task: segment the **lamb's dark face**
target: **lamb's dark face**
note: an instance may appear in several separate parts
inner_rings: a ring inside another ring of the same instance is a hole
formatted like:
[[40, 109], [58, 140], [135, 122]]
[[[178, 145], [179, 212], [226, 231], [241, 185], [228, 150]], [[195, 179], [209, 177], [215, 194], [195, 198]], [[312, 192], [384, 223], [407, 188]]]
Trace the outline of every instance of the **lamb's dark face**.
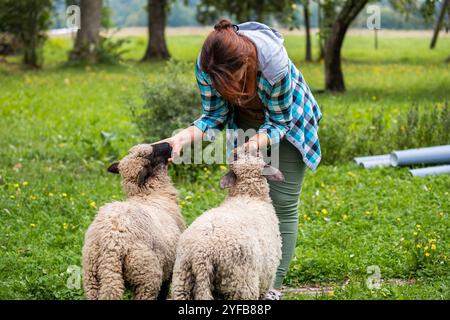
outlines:
[[116, 173], [120, 173], [125, 184], [135, 184], [140, 187], [144, 185], [150, 178], [159, 174], [167, 174], [167, 170], [168, 160], [171, 156], [171, 146], [167, 143], [155, 144], [157, 145], [144, 144], [136, 145], [130, 150], [128, 155], [119, 162], [113, 163], [108, 169], [109, 172]]

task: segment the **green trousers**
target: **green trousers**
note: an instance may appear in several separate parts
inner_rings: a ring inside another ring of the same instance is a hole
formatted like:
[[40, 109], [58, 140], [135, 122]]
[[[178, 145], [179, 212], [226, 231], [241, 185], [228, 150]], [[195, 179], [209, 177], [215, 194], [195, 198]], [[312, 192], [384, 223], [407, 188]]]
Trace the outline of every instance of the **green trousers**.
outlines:
[[[274, 287], [279, 288], [282, 286], [283, 280], [287, 272], [295, 250], [298, 231], [298, 224], [299, 214], [298, 210], [299, 202], [299, 198], [306, 167], [303, 161], [302, 156], [296, 147], [284, 138], [278, 146], [272, 147], [272, 152], [279, 152], [279, 168], [285, 177], [285, 181], [281, 182], [277, 182], [269, 181], [270, 189], [270, 194], [279, 222], [280, 231], [282, 239], [282, 258], [276, 273], [276, 277]], [[246, 130], [251, 128], [258, 129], [259, 125], [240, 119], [237, 122], [239, 128]]]

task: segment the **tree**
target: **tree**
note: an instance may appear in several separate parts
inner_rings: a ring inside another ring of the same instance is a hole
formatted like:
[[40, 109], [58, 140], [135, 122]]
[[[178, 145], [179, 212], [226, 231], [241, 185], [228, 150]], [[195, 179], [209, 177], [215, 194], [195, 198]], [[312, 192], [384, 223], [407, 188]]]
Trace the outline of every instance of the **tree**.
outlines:
[[42, 47], [47, 37], [45, 32], [49, 28], [51, 21], [50, 17], [52, 8], [51, 0], [0, 0], [0, 32], [8, 33], [14, 36], [20, 43], [23, 49], [23, 64], [28, 67], [33, 68], [39, 68], [43, 62]]
[[[436, 23], [435, 28], [430, 46], [430, 49], [434, 49], [436, 45], [439, 33], [442, 27], [445, 16], [447, 9], [449, 9], [450, 1], [450, 0], [444, 0], [442, 4], [441, 10], [439, 14], [438, 19]], [[450, 15], [450, 11], [449, 10], [449, 15]], [[450, 16], [449, 17], [450, 20]]]
[[144, 61], [154, 59], [169, 59], [170, 55], [166, 43], [165, 34], [165, 30], [167, 18], [168, 4], [168, 0], [148, 0], [147, 10], [148, 12], [148, 33], [149, 39], [146, 51], [142, 60]]
[[280, 20], [289, 17], [292, 13], [294, 7], [293, 5], [299, 1], [297, 0], [250, 0], [246, 1], [238, 0], [201, 0], [197, 6], [197, 18], [199, 22], [205, 24], [217, 21], [222, 15], [227, 14], [231, 15], [231, 18], [238, 22], [253, 21], [265, 22], [271, 14]]
[[103, 0], [80, 0], [79, 2], [81, 14], [80, 19], [80, 28], [77, 32], [76, 38], [73, 50], [70, 52], [69, 59], [70, 61], [84, 62], [92, 64], [98, 62], [99, 57], [100, 39], [100, 33], [102, 21], [102, 16]]
[[306, 37], [306, 47], [305, 60], [308, 62], [312, 62], [312, 46], [311, 42], [310, 21], [310, 5], [309, 0], [303, 0], [303, 5], [304, 21]]
[[[324, 49], [325, 69], [325, 89], [334, 92], [343, 92], [346, 90], [343, 72], [342, 73], [341, 58], [341, 51], [346, 33], [351, 24], [369, 1], [370, 0], [346, 0], [343, 4], [339, 12], [333, 20], [331, 24], [331, 28], [326, 38]], [[336, 1], [332, 1], [334, 5]]]

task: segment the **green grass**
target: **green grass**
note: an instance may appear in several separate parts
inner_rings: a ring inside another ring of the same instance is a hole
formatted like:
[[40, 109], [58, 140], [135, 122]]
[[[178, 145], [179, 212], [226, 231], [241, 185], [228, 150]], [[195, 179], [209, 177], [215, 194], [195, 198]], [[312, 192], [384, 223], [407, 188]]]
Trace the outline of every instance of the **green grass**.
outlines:
[[[84, 233], [95, 214], [95, 208], [110, 200], [123, 198], [118, 178], [106, 173], [107, 157], [116, 154], [123, 155], [129, 147], [143, 139], [131, 120], [128, 101], [141, 102], [142, 79], [153, 79], [165, 69], [162, 63], [143, 64], [132, 61], [140, 58], [145, 46], [144, 38], [132, 38], [125, 62], [115, 66], [99, 66], [87, 68], [68, 67], [64, 65], [70, 43], [61, 39], [52, 39], [45, 47], [46, 66], [40, 71], [25, 71], [15, 64], [16, 58], [0, 66], [0, 299], [79, 299], [83, 297], [82, 290], [66, 288], [68, 266], [79, 265]], [[450, 293], [450, 221], [450, 177], [412, 178], [406, 169], [381, 169], [366, 171], [345, 162], [336, 166], [320, 166], [316, 173], [307, 173], [301, 199], [298, 245], [285, 285], [323, 284], [334, 288], [333, 294], [319, 295], [317, 299], [450, 299]], [[344, 50], [344, 67], [348, 90], [346, 95], [321, 94], [316, 97], [324, 111], [324, 119], [351, 112], [357, 122], [379, 107], [389, 112], [401, 112], [415, 103], [430, 108], [450, 100], [450, 69], [444, 62], [450, 51], [449, 38], [442, 38], [436, 51], [427, 50], [428, 38], [382, 38], [380, 51], [373, 51], [371, 37], [348, 37]], [[183, 213], [189, 223], [204, 210], [220, 203], [225, 194], [217, 188], [221, 172], [204, 171], [202, 179], [192, 185], [179, 181], [175, 184], [181, 192]], [[303, 62], [303, 38], [290, 36], [285, 40], [288, 51], [313, 89], [323, 88], [323, 67], [320, 63], [307, 64]], [[204, 37], [169, 37], [169, 47], [175, 59], [194, 61]], [[370, 290], [364, 285], [368, 275], [367, 266], [379, 265], [382, 279], [415, 279], [415, 284], [402, 286], [384, 283], [380, 290]], [[115, 133], [117, 138], [106, 145], [101, 138], [101, 131]], [[293, 299], [312, 298], [304, 295], [288, 295]], [[349, 284], [341, 289], [342, 283], [347, 280]]]

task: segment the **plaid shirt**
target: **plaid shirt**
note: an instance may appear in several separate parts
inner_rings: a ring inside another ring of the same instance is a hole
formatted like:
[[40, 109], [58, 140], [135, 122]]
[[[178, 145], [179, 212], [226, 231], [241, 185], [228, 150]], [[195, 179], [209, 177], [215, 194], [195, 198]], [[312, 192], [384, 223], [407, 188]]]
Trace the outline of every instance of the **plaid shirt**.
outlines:
[[[302, 75], [289, 59], [289, 72], [279, 81], [272, 86], [259, 71], [257, 77], [257, 90], [259, 98], [266, 107], [264, 111], [265, 115], [265, 123], [258, 129], [258, 133], [266, 133], [271, 145], [279, 143], [284, 136], [289, 141], [301, 152], [304, 162], [310, 169], [315, 170], [321, 159], [321, 153], [318, 135], [318, 126], [322, 116], [320, 109]], [[202, 99], [203, 115], [192, 124], [207, 134], [209, 129], [222, 129], [226, 126], [230, 129], [237, 129], [233, 114], [230, 110], [227, 102], [213, 87], [209, 76], [201, 70], [197, 60], [196, 69], [196, 76]]]

